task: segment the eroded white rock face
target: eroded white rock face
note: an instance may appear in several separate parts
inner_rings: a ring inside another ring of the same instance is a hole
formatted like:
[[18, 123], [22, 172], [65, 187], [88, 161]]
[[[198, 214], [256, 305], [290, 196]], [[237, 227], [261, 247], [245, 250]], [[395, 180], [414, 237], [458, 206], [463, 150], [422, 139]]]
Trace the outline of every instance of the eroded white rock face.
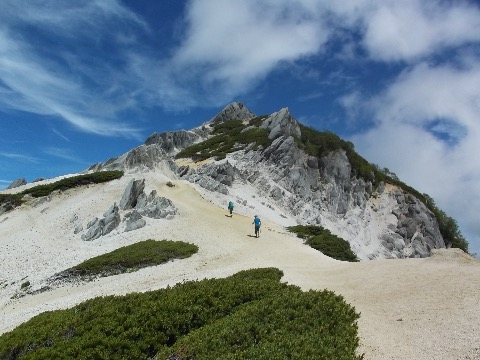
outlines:
[[[210, 192], [212, 197], [241, 193], [247, 185], [266, 212], [276, 211], [286, 219], [292, 219], [299, 224], [321, 225], [350, 242], [352, 249], [360, 259], [418, 257], [429, 256], [432, 249], [445, 247], [436, 219], [426, 206], [413, 196], [390, 185], [381, 184], [375, 188], [371, 182], [353, 176], [351, 164], [343, 150], [334, 151], [319, 158], [307, 154], [298, 148], [295, 139], [301, 136], [301, 130], [298, 123], [285, 108], [265, 118], [260, 126], [268, 130], [272, 144], [265, 149], [241, 150], [230, 154], [222, 161], [211, 160], [200, 166], [177, 166], [174, 162], [174, 154], [191, 144], [207, 139], [215, 124], [233, 119], [248, 120], [256, 116], [242, 104], [232, 102], [217, 115], [199, 127], [193, 130], [154, 134], [147, 139], [146, 144], [103, 164], [96, 164], [90, 169], [121, 169], [129, 171], [159, 171], [166, 177], [184, 179]], [[140, 214], [147, 215], [145, 208]]]
[[[182, 177], [201, 186], [210, 191], [226, 194], [238, 192], [233, 188], [240, 183], [246, 183], [252, 185], [258, 196], [269, 206], [293, 217], [300, 224], [321, 225], [347, 240], [360, 259], [422, 257], [429, 256], [431, 249], [445, 247], [436, 219], [423, 203], [414, 197], [393, 186], [382, 184], [375, 190], [372, 183], [352, 176], [352, 168], [344, 151], [340, 150], [330, 153], [319, 159], [308, 155], [296, 146], [293, 134], [299, 137], [299, 126], [285, 108], [265, 119], [262, 126], [270, 130], [270, 138], [274, 140], [269, 148], [257, 151], [240, 151], [231, 154], [222, 162], [212, 161], [200, 167], [183, 170]], [[224, 168], [228, 168], [229, 180], [225, 184], [224, 177]]]

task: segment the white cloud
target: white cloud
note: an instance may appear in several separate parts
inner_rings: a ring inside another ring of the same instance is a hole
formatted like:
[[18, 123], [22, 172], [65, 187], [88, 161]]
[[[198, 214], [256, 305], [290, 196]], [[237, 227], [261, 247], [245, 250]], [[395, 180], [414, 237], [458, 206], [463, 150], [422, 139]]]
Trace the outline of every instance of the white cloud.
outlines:
[[402, 1], [390, 0], [383, 1], [357, 0], [345, 2], [336, 1], [331, 3], [329, 8], [336, 21], [351, 29], [356, 28], [362, 32], [362, 45], [373, 59], [383, 61], [414, 61], [433, 54], [442, 50], [480, 41], [480, 9], [477, 4], [467, 1], [448, 2], [436, 0], [432, 1], [406, 0]]
[[[421, 192], [427, 192], [447, 214], [459, 220], [467, 237], [476, 238], [480, 232], [478, 217], [480, 210], [480, 164], [477, 159], [480, 141], [480, 89], [480, 61], [461, 67], [446, 65], [435, 67], [422, 63], [404, 72], [389, 87], [386, 91], [368, 102], [376, 121], [376, 126], [366, 133], [357, 135], [352, 138], [359, 152], [368, 159], [395, 172], [401, 179]], [[437, 134], [441, 131], [446, 131], [457, 138], [453, 145]], [[440, 121], [432, 126], [427, 126], [437, 119]]]
[[227, 97], [240, 93], [254, 86], [276, 67], [283, 62], [292, 62], [306, 56], [317, 53], [328, 38], [328, 30], [320, 20], [321, 10], [314, 2], [304, 1], [287, 2], [283, 1], [240, 1], [222, 0], [200, 1], [191, 1], [187, 16], [187, 27], [185, 38], [172, 59], [177, 71], [182, 73], [193, 66], [196, 70], [187, 74], [187, 80], [198, 76], [207, 87], [214, 86], [220, 88], [217, 94], [227, 93]]
[[480, 41], [480, 8], [463, 3], [457, 3], [453, 6], [446, 7], [444, 2], [422, 2], [410, 0], [410, 1], [379, 3], [381, 4], [367, 21], [367, 28], [364, 42], [366, 47], [374, 58], [385, 61], [398, 60], [409, 60], [430, 55], [438, 50], [450, 47], [456, 47], [471, 42]]

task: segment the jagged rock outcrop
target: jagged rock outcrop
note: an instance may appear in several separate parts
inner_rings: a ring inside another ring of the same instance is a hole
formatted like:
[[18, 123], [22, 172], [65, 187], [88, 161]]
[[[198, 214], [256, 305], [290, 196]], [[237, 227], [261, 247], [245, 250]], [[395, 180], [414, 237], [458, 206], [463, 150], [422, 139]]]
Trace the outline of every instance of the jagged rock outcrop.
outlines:
[[145, 185], [145, 179], [139, 180], [132, 179], [127, 186], [120, 202], [120, 208], [123, 210], [128, 210], [136, 207], [138, 199], [143, 192]]
[[[95, 218], [88, 222], [86, 228], [87, 232], [80, 237], [86, 241], [94, 240], [109, 233], [116, 228], [121, 222], [121, 212], [125, 212], [123, 220], [125, 223], [125, 232], [132, 231], [143, 227], [147, 224], [143, 216], [154, 219], [172, 219], [178, 211], [172, 201], [164, 197], [158, 197], [155, 189], [147, 196], [144, 191], [145, 187], [145, 179], [138, 180], [132, 179], [127, 186], [120, 201], [120, 207], [115, 203], [105, 212], [103, 218]], [[83, 226], [77, 222], [78, 216], [75, 214], [71, 221], [75, 226], [74, 233], [77, 234], [83, 231]]]
[[189, 146], [202, 139], [200, 135], [192, 131], [181, 130], [174, 132], [156, 133], [156, 132], [149, 136], [145, 142], [145, 145], [156, 145], [163, 150], [167, 154], [173, 154]]
[[103, 215], [105, 216], [101, 219], [95, 218], [87, 224], [87, 233], [81, 236], [82, 240], [87, 241], [91, 241], [109, 233], [115, 229], [119, 225], [121, 220], [119, 212], [119, 208], [115, 202]]
[[263, 123], [261, 127], [269, 129], [269, 138], [273, 140], [281, 136], [286, 136], [288, 137], [292, 135], [301, 136], [300, 128], [298, 123], [290, 114], [287, 108], [284, 108], [279, 111], [269, 116]]
[[8, 189], [12, 189], [21, 186], [26, 185], [27, 183], [25, 178], [20, 178], [15, 180], [6, 188]]
[[146, 225], [146, 221], [138, 211], [134, 210], [133, 211], [125, 215], [124, 221], [126, 222], [125, 232], [127, 232], [139, 229], [145, 226]]
[[156, 190], [152, 190], [148, 196], [144, 193], [145, 183], [145, 179], [139, 180], [132, 179], [129, 183], [122, 197], [120, 204], [120, 208], [123, 210], [135, 209], [138, 214], [141, 215], [156, 219], [165, 218], [171, 218], [176, 214], [177, 210], [171, 201], [163, 197], [158, 197]]
[[179, 176], [210, 191], [219, 192], [226, 195], [228, 194], [228, 187], [232, 185], [235, 178], [235, 169], [228, 161], [217, 164], [213, 164], [210, 166], [203, 166], [196, 169], [185, 166], [178, 168], [177, 173]]
[[191, 130], [181, 130], [173, 132], [154, 133], [148, 137], [144, 144], [139, 146], [120, 156], [108, 159], [106, 162], [93, 164], [85, 172], [93, 172], [105, 170], [151, 170], [162, 165], [163, 169], [168, 169], [174, 173], [176, 171], [176, 167], [172, 159], [175, 154], [184, 149], [196, 143], [207, 139], [215, 124], [233, 119], [246, 120], [255, 117], [255, 114], [242, 104], [234, 102], [228, 105], [218, 114], [210, 120], [198, 127]]
[[155, 169], [156, 167], [173, 168], [175, 167], [171, 158], [159, 144], [152, 144], [148, 145], [141, 145], [118, 157], [112, 158], [103, 163], [97, 163], [89, 167], [85, 172], [94, 172], [108, 170], [144, 170], [146, 171]]
[[158, 219], [162, 218], [171, 219], [177, 212], [176, 208], [170, 200], [164, 197], [160, 197], [156, 196], [156, 192], [154, 189], [151, 194], [147, 197], [145, 197], [145, 202], [139, 200], [135, 209], [140, 214], [150, 218]]

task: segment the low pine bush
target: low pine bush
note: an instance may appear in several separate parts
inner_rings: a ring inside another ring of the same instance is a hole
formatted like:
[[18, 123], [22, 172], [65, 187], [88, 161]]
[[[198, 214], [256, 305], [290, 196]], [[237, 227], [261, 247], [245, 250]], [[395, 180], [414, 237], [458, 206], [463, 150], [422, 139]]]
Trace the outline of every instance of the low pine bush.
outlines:
[[358, 359], [355, 353], [358, 345], [357, 322], [359, 317], [354, 308], [347, 304], [342, 297], [328, 291], [314, 291], [304, 292], [298, 287], [281, 283], [282, 272], [277, 269], [269, 268], [243, 271], [225, 279], [210, 279], [181, 283], [173, 287], [150, 292], [98, 298], [89, 300], [70, 309], [43, 313], [0, 337], [0, 359], [153, 359], [337, 359]]
[[192, 255], [198, 251], [198, 247], [193, 244], [186, 243], [179, 241], [170, 241], [166, 240], [160, 241], [150, 240], [146, 240], [117, 249], [109, 253], [98, 256], [90, 259], [65, 271], [66, 273], [83, 277], [105, 276], [134, 271], [144, 267], [159, 265], [174, 259], [180, 259], [188, 257]]
[[212, 137], [200, 143], [195, 144], [179, 152], [176, 156], [178, 158], [190, 157], [196, 161], [212, 158], [219, 160], [225, 158], [227, 154], [243, 149], [250, 145], [253, 150], [257, 149], [261, 146], [265, 148], [271, 144], [271, 140], [268, 137], [268, 130], [259, 127], [266, 116], [252, 119], [248, 124], [244, 124], [241, 120], [231, 120], [215, 125], [212, 133]]
[[297, 226], [293, 226], [286, 228], [290, 231], [296, 233], [298, 237], [305, 239], [306, 244], [328, 256], [338, 260], [353, 262], [359, 261], [351, 249], [349, 244], [346, 240], [331, 233], [329, 230], [319, 226], [305, 226], [299, 225]]
[[39, 197], [46, 196], [57, 190], [64, 191], [76, 187], [84, 185], [95, 184], [106, 182], [116, 179], [120, 178], [124, 175], [123, 171], [102, 171], [93, 173], [65, 178], [50, 184], [40, 185], [35, 186], [29, 189], [23, 191], [22, 194], [29, 194], [34, 197]]

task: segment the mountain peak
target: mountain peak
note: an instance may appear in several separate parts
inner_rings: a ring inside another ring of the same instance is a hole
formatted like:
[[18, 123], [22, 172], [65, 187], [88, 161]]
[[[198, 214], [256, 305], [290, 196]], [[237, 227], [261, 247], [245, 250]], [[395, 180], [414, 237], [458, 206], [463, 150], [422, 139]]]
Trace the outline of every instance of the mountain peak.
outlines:
[[223, 108], [221, 112], [220, 112], [214, 117], [206, 123], [216, 124], [230, 120], [236, 119], [237, 120], [247, 120], [255, 117], [256, 115], [251, 111], [242, 103], [236, 102], [232, 102]]

